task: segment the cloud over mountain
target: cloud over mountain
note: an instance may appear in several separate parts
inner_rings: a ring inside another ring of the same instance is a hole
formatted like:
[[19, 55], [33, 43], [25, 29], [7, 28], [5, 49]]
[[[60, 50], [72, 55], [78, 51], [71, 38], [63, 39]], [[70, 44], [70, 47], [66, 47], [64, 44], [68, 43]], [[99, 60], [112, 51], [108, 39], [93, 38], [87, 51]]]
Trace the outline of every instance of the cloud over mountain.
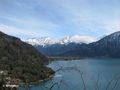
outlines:
[[30, 38], [24, 41], [26, 42], [33, 45], [42, 45], [43, 46], [57, 44], [58, 43], [59, 44], [63, 44], [76, 43], [80, 43], [78, 44], [84, 43], [88, 44], [89, 43], [96, 41], [96, 39], [92, 37], [86, 36], [81, 36], [76, 35], [72, 36], [66, 36], [59, 38], [44, 37], [40, 38]]

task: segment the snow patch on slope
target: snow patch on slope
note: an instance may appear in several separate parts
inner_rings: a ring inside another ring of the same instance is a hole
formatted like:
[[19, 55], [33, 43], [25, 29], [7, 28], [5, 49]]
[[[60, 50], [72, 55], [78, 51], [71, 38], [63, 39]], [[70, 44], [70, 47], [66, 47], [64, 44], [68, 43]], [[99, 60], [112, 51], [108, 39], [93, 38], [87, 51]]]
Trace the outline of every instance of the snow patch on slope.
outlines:
[[76, 43], [81, 43], [79, 44], [83, 43], [87, 43], [86, 44], [97, 41], [95, 38], [87, 36], [80, 36], [76, 35], [72, 36], [67, 36], [59, 38], [44, 37], [40, 38], [30, 38], [24, 41], [32, 45], [39, 45], [43, 46], [57, 44], [58, 43], [59, 44], [63, 44]]

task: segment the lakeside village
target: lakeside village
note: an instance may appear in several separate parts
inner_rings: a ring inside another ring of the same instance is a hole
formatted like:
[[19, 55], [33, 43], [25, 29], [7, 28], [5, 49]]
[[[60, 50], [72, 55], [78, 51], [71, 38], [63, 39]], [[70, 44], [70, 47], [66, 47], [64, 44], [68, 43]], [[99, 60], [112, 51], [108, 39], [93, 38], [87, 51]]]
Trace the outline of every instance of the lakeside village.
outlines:
[[21, 81], [19, 78], [13, 78], [9, 76], [8, 75], [8, 71], [4, 70], [0, 70], [0, 83], [1, 81], [3, 85], [1, 86], [5, 87], [9, 87], [14, 88], [15, 87], [19, 87], [19, 85]]

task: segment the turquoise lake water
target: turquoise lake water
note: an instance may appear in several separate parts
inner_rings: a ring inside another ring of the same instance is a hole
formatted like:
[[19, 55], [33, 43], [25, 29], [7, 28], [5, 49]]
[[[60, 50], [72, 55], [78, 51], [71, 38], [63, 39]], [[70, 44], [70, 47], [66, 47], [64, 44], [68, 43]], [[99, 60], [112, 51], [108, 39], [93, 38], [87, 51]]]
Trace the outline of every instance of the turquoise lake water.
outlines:
[[[93, 58], [89, 58], [80, 60], [75, 60], [63, 61], [65, 60], [54, 61], [52, 62], [48, 65], [47, 66], [52, 68], [52, 69], [56, 71], [58, 70], [60, 71], [56, 72], [55, 77], [51, 80], [46, 81], [42, 83], [38, 83], [30, 85], [28, 85], [28, 89], [24, 87], [19, 88], [19, 90], [48, 90], [48, 88], [51, 88], [51, 90], [85, 90], [83, 89], [90, 90], [120, 90], [120, 80], [119, 82], [120, 76], [120, 59], [103, 58], [99, 58], [91, 59]], [[83, 78], [83, 82], [82, 81]], [[84, 82], [84, 84], [82, 83]]]

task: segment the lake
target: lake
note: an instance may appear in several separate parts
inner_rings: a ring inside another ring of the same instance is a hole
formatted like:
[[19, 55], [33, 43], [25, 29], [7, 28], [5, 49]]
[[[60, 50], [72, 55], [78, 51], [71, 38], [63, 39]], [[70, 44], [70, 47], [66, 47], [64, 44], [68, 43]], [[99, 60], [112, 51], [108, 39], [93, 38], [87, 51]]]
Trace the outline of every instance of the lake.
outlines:
[[[75, 60], [71, 60], [67, 61], [63, 60], [55, 61], [52, 62], [48, 65], [47, 66], [52, 68], [53, 70], [57, 71], [54, 78], [51, 80], [46, 81], [42, 83], [38, 83], [30, 85], [28, 85], [28, 89], [31, 90], [49, 90], [46, 88], [53, 88], [50, 90], [113, 90], [120, 90], [120, 73], [120, 59], [106, 58], [86, 58], [88, 59]], [[18, 90], [28, 90], [24, 87], [22, 87]]]

